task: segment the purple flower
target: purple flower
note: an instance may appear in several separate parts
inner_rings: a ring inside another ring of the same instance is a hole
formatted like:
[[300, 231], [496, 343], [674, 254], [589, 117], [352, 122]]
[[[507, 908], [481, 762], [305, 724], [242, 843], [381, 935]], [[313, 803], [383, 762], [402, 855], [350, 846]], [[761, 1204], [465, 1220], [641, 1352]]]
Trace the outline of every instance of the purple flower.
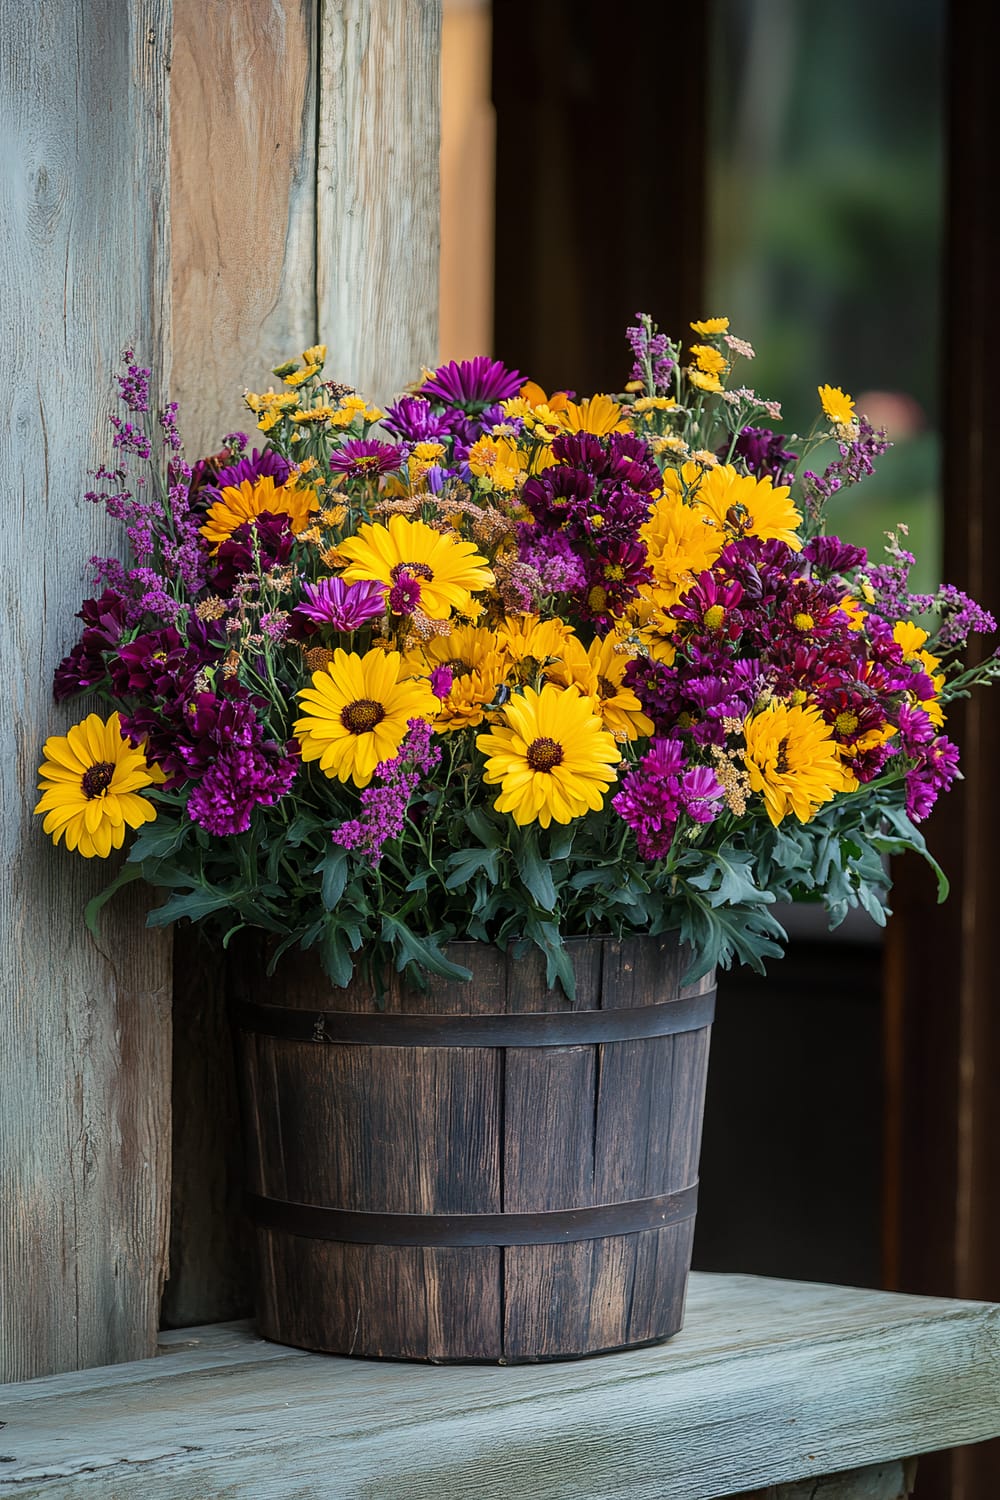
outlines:
[[430, 773], [442, 759], [440, 747], [432, 743], [432, 728], [426, 721], [411, 718], [408, 722], [408, 730], [395, 757], [379, 764], [374, 771], [373, 782], [360, 793], [361, 817], [343, 822], [331, 835], [334, 843], [363, 855], [372, 866], [377, 866], [382, 857], [385, 844], [400, 837], [404, 830], [409, 804], [422, 776]]
[[214, 569], [209, 580], [213, 590], [223, 596], [230, 595], [239, 577], [256, 572], [258, 558], [262, 572], [266, 572], [287, 562], [293, 550], [294, 540], [289, 516], [283, 513], [278, 515], [265, 511], [253, 521], [243, 523], [220, 545], [213, 561]]
[[[799, 455], [783, 448], [784, 436], [769, 429], [747, 426], [742, 429], [733, 449], [734, 457], [742, 459], [747, 469], [751, 474], [771, 477], [775, 485], [788, 484], [788, 471], [797, 461]], [[718, 450], [720, 459], [725, 460], [729, 445], [724, 445]]]
[[959, 776], [959, 751], [957, 746], [943, 735], [937, 737], [927, 749], [921, 763], [906, 775], [906, 803], [907, 813], [914, 822], [922, 821], [932, 809], [940, 792], [947, 789]]
[[685, 772], [681, 779], [680, 794], [683, 808], [694, 821], [705, 824], [712, 822], [718, 816], [724, 797], [724, 790], [714, 771], [707, 767], [694, 767]]
[[388, 596], [389, 609], [393, 614], [405, 616], [412, 615], [419, 605], [421, 596], [420, 582], [403, 568], [398, 574]]
[[802, 554], [812, 565], [815, 572], [826, 576], [846, 574], [867, 564], [867, 553], [865, 548], [848, 543], [833, 535], [820, 535], [809, 540], [802, 549]]
[[455, 425], [453, 413], [436, 411], [430, 401], [419, 396], [405, 396], [388, 408], [382, 422], [384, 429], [408, 443], [425, 442], [445, 442], [454, 435]]
[[486, 356], [479, 356], [470, 361], [453, 361], [439, 367], [422, 385], [421, 394], [464, 409], [471, 414], [476, 415], [485, 407], [517, 395], [524, 379], [517, 371], [510, 370], [501, 362]]
[[399, 469], [403, 461], [403, 456], [399, 447], [381, 442], [375, 439], [350, 439], [331, 455], [329, 462], [332, 473], [377, 480], [382, 475]]
[[342, 632], [354, 631], [383, 613], [385, 606], [384, 586], [376, 582], [366, 581], [349, 584], [337, 576], [321, 579], [317, 584], [304, 583], [306, 599], [297, 606], [295, 613], [321, 626], [326, 625]]
[[883, 428], [876, 433], [865, 416], [860, 416], [856, 435], [839, 443], [841, 459], [831, 463], [821, 477], [807, 470], [802, 479], [807, 505], [811, 514], [817, 516], [821, 512], [824, 501], [839, 490], [856, 484], [874, 472], [875, 461], [892, 446]]
[[434, 668], [430, 675], [430, 683], [432, 691], [437, 698], [442, 701], [447, 698], [452, 689], [454, 677], [453, 669], [446, 665], [441, 665]]
[[99, 598], [85, 600], [77, 616], [86, 625], [80, 640], [56, 670], [54, 681], [54, 698], [59, 703], [72, 695], [95, 686], [104, 680], [107, 674], [105, 653], [116, 649], [126, 628], [126, 602], [118, 590], [107, 587]]
[[289, 791], [297, 773], [299, 762], [295, 742], [291, 740], [282, 755], [273, 741], [256, 744], [232, 744], [222, 749], [188, 799], [187, 811], [190, 818], [209, 833], [220, 837], [242, 834], [249, 829], [252, 813], [257, 806], [272, 806]]

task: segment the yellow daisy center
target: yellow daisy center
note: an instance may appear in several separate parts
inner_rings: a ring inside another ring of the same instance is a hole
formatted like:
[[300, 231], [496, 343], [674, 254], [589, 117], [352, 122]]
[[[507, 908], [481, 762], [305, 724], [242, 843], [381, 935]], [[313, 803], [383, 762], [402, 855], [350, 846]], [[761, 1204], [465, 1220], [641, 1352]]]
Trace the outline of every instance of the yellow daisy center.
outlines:
[[115, 771], [115, 764], [105, 761], [93, 765], [86, 770], [81, 779], [81, 787], [88, 800], [103, 796], [112, 781]]
[[340, 715], [341, 724], [351, 733], [355, 735], [370, 733], [385, 717], [385, 710], [382, 704], [372, 699], [358, 699], [344, 706]]
[[432, 582], [434, 578], [433, 570], [426, 564], [421, 562], [407, 562], [396, 563], [390, 570], [390, 576], [394, 584], [403, 574], [412, 579], [421, 579]]
[[550, 737], [537, 737], [527, 746], [526, 759], [532, 770], [540, 772], [550, 772], [564, 760], [564, 748]]
[[795, 629], [803, 633], [807, 633], [813, 629], [815, 622], [813, 618], [809, 613], [803, 612], [798, 612], [793, 617], [792, 623]]
[[725, 611], [723, 606], [717, 604], [707, 608], [703, 615], [703, 624], [709, 629], [717, 629], [723, 624], [725, 617]]
[[838, 733], [847, 736], [852, 735], [857, 729], [859, 722], [858, 716], [853, 711], [845, 710], [837, 714], [835, 721], [835, 727]]

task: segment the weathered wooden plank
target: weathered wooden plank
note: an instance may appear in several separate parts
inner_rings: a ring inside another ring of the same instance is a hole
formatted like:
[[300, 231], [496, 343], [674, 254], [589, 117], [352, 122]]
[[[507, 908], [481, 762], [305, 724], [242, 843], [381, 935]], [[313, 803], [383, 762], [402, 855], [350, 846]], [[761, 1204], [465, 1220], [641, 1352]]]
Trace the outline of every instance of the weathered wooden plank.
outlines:
[[579, 1362], [511, 1367], [408, 1367], [293, 1354], [275, 1363], [260, 1358], [260, 1344], [247, 1333], [248, 1360], [236, 1354], [208, 1369], [197, 1369], [189, 1348], [123, 1371], [93, 1372], [86, 1392], [75, 1375], [33, 1401], [30, 1386], [1, 1391], [0, 1492], [26, 1500], [190, 1500], [190, 1496], [391, 1500], [504, 1500], [523, 1493], [542, 1500], [707, 1500], [821, 1477], [949, 1445], [979, 1441], [1000, 1431], [1000, 1307], [734, 1276], [692, 1276], [687, 1327], [668, 1345]]
[[375, 399], [387, 400], [436, 358], [439, 260], [439, 149], [441, 0], [322, 0], [319, 52], [320, 90], [318, 157], [317, 288], [319, 325], [330, 350], [327, 368], [333, 378], [348, 381]]
[[174, 0], [175, 32], [171, 88], [171, 231], [173, 266], [174, 397], [180, 404], [180, 427], [190, 457], [216, 450], [224, 433], [253, 426], [241, 398], [242, 388], [267, 389], [271, 366], [315, 343], [317, 332], [315, 286], [316, 0]]
[[843, 1473], [786, 1485], [776, 1485], [734, 1497], [731, 1500], [905, 1500], [912, 1493], [916, 1477], [916, 1462], [912, 1459], [875, 1465], [869, 1465]]
[[3, 1122], [0, 1156], [0, 1375], [9, 1379], [152, 1353], [165, 1260], [169, 1161], [169, 973], [167, 940], [143, 934], [139, 901], [119, 901], [108, 913], [100, 948], [85, 933], [81, 909], [114, 872], [114, 865], [53, 849], [30, 813], [42, 740], [81, 715], [51, 705], [52, 670], [74, 641], [88, 558], [117, 544], [117, 529], [82, 499], [89, 469], [109, 457], [112, 374], [127, 340], [165, 377], [169, 328], [169, 247], [167, 241], [167, 73], [171, 36], [171, 0], [94, 0], [83, 14], [77, 0], [51, 0], [43, 6], [3, 4], [0, 19], [0, 131], [3, 147], [0, 325], [7, 412], [0, 426], [2, 619], [0, 663], [10, 699], [0, 727], [0, 759], [5, 768], [0, 869], [0, 925], [6, 946], [0, 984], [0, 1094]]

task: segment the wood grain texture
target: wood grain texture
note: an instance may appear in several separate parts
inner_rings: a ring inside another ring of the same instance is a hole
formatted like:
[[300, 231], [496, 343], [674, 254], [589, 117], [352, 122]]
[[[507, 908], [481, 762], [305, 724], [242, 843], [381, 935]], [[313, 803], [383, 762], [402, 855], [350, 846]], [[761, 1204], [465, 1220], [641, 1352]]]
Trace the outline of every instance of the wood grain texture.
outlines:
[[[256, 1032], [253, 1013], [242, 1014], [238, 1040], [247, 1132], [248, 1190], [273, 1203], [376, 1215], [543, 1215], [681, 1193], [695, 1183], [708, 1048], [708, 1028], [639, 1040], [545, 1045], [434, 1044], [433, 1016], [562, 1013], [636, 1010], [680, 1000], [685, 959], [674, 939], [573, 939], [567, 945], [578, 982], [574, 1001], [546, 987], [544, 957], [460, 942], [448, 951], [475, 975], [469, 984], [435, 981], [423, 992], [391, 976], [381, 1002], [361, 975], [344, 990], [332, 989], [312, 954], [284, 955], [272, 979], [265, 976], [268, 941], [246, 937], [229, 950], [233, 999], [295, 1012], [379, 1012], [386, 1029], [381, 1043], [302, 1040]], [[563, 1358], [669, 1337], [680, 1327], [693, 1232], [691, 1218], [626, 1233], [612, 1213], [610, 1227], [588, 1239], [469, 1247], [444, 1235], [444, 1248], [378, 1243], [387, 1226], [370, 1227], [373, 1244], [342, 1243], [275, 1220], [259, 1227], [258, 1327], [266, 1336], [312, 1349], [380, 1357], [514, 1361]], [[394, 1016], [429, 1014], [429, 1043], [405, 1046], [392, 1032]]]
[[94, 0], [84, 15], [76, 0], [51, 0], [43, 6], [1, 5], [0, 126], [4, 157], [0, 202], [0, 339], [7, 386], [7, 417], [0, 425], [2, 619], [0, 657], [9, 700], [0, 731], [3, 784], [0, 925], [5, 938], [0, 990], [0, 1203], [0, 1375], [10, 1378], [140, 1357], [153, 1351], [165, 1263], [169, 1166], [169, 942], [142, 931], [141, 901], [120, 900], [108, 912], [100, 947], [84, 931], [82, 907], [114, 874], [115, 865], [54, 850], [31, 813], [43, 739], [82, 716], [77, 707], [54, 709], [51, 699], [52, 670], [75, 640], [88, 556], [111, 551], [119, 539], [103, 515], [83, 500], [88, 470], [110, 455], [111, 382], [121, 348], [132, 339], [143, 361], [165, 376], [169, 322], [167, 95], [171, 15], [170, 0]]
[[805, 1494], [849, 1500], [823, 1477], [958, 1443], [978, 1442], [1000, 1431], [1000, 1308], [742, 1276], [691, 1276], [687, 1327], [668, 1345], [563, 1365], [447, 1368], [351, 1362], [264, 1345], [247, 1330], [199, 1329], [169, 1336], [169, 1350], [154, 1362], [1, 1389], [0, 1496], [28, 1500], [345, 1500], [512, 1500], [707, 1500], [809, 1480]]
[[254, 426], [240, 396], [245, 385], [259, 391], [273, 385], [270, 368], [315, 343], [317, 332], [315, 286], [316, 0], [174, 0], [174, 52], [171, 79], [171, 225], [174, 314], [173, 396], [180, 404], [180, 426], [190, 458], [217, 450], [225, 432]]
[[318, 323], [330, 351], [327, 367], [330, 377], [350, 383], [382, 403], [420, 376], [421, 366], [436, 361], [440, 230], [439, 215], [439, 155], [441, 0], [320, 0], [317, 268]]

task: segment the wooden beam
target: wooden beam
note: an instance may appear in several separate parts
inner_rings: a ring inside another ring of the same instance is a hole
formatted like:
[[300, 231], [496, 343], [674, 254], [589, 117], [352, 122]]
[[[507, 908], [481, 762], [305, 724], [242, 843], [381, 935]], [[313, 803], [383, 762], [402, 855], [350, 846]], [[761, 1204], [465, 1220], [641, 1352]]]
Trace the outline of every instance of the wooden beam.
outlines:
[[[514, 1366], [427, 1366], [313, 1355], [264, 1343], [240, 1327], [197, 1329], [168, 1335], [158, 1361], [0, 1390], [0, 1499], [23, 1500], [187, 1500], [196, 1495], [254, 1496], [254, 1500], [333, 1500], [364, 1495], [367, 1500], [504, 1500], [526, 1494], [540, 1500], [707, 1500], [809, 1480], [803, 1495], [855, 1500], [866, 1493], [823, 1480], [848, 1469], [884, 1467], [890, 1480], [895, 1459], [952, 1443], [977, 1441], [1000, 1431], [1000, 1308], [737, 1276], [692, 1276], [686, 1327], [666, 1345], [575, 1362]], [[891, 1487], [871, 1488], [867, 1500], [896, 1500]]]
[[385, 402], [420, 375], [421, 366], [436, 362], [438, 330], [440, 78], [441, 0], [321, 0], [317, 250], [318, 323], [330, 351], [327, 368], [333, 378], [348, 381], [373, 399]]
[[141, 903], [122, 900], [109, 909], [100, 946], [84, 932], [83, 906], [112, 876], [118, 861], [85, 860], [49, 844], [31, 810], [42, 741], [81, 716], [79, 708], [53, 708], [52, 670], [78, 636], [74, 615], [89, 587], [88, 558], [119, 545], [119, 529], [83, 499], [90, 469], [111, 457], [112, 376], [127, 340], [162, 379], [167, 373], [169, 326], [167, 82], [171, 36], [170, 0], [94, 0], [83, 14], [77, 0], [47, 0], [46, 5], [4, 5], [0, 57], [0, 134], [4, 142], [3, 234], [0, 238], [0, 332], [8, 414], [0, 426], [2, 619], [0, 662], [8, 703], [0, 725], [0, 762], [4, 766], [3, 858], [0, 862], [0, 925], [6, 946], [0, 980], [0, 1378], [11, 1379], [152, 1354], [165, 1261], [169, 1163], [169, 943], [142, 931]]

